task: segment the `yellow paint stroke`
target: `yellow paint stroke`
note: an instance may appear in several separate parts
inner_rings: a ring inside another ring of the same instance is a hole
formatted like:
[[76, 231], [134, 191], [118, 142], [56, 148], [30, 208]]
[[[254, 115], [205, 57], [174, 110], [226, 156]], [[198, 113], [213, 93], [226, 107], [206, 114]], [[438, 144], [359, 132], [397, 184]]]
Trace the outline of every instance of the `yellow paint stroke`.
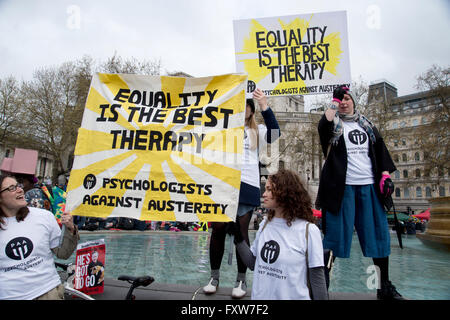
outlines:
[[329, 56], [334, 58], [327, 61], [327, 62], [324, 69], [334, 75], [337, 75], [337, 67], [339, 64], [341, 57], [341, 55], [343, 52], [341, 48], [341, 42], [340, 33], [336, 32], [328, 35], [324, 37], [324, 43], [329, 43]]
[[173, 152], [173, 155], [178, 157], [195, 166], [209, 174], [237, 189], [241, 188], [240, 187], [240, 178], [241, 174], [240, 170], [238, 170], [216, 163], [215, 163], [203, 158], [195, 156], [194, 154], [190, 154], [186, 152]]
[[[181, 166], [176, 163], [172, 160], [167, 161], [167, 162], [171, 170], [177, 181], [182, 182], [186, 184], [192, 183], [193, 184], [198, 183], [192, 179], [187, 172], [183, 170]], [[222, 211], [219, 207], [217, 215], [213, 213], [207, 214], [196, 214], [200, 222], [207, 221], [222, 221], [227, 220], [231, 221], [231, 219], [226, 219], [226, 212], [224, 215]], [[212, 200], [209, 196], [195, 193], [193, 194], [184, 194], [189, 202], [207, 203], [212, 204], [217, 203]]]
[[[121, 78], [119, 74], [108, 74], [100, 73], [98, 74], [99, 78], [100, 82], [101, 82], [107, 86], [107, 87], [113, 95], [114, 96], [116, 96], [120, 88], [121, 89], [130, 89], [127, 83]], [[121, 103], [122, 105], [122, 110], [123, 110], [128, 114], [126, 115], [130, 115], [131, 112], [130, 107], [134, 107], [135, 105], [136, 104], [131, 104], [127, 102]], [[119, 103], [118, 101], [115, 103]], [[118, 123], [122, 125], [120, 122]]]
[[[258, 21], [253, 19], [251, 22], [249, 34], [243, 41], [243, 51], [235, 54], [258, 54], [258, 50], [256, 42], [256, 33], [261, 31], [265, 33], [268, 31], [266, 28], [261, 25]], [[260, 67], [258, 58], [239, 59], [239, 62], [243, 62], [244, 66], [244, 70], [251, 76], [251, 80], [257, 83], [270, 74], [270, 70], [264, 67]], [[272, 55], [276, 53], [270, 48], [264, 48], [269, 50], [268, 54]]]
[[[148, 190], [145, 196], [140, 218], [142, 220], [167, 221], [176, 221], [175, 212], [170, 212], [168, 211], [162, 212], [155, 210], [148, 210], [148, 204], [150, 200], [163, 201], [167, 201], [171, 200], [169, 191], [162, 192]], [[155, 185], [159, 186], [161, 181], [167, 181], [167, 178], [164, 173], [161, 162], [157, 162], [159, 163], [152, 164], [151, 172], [148, 178], [149, 181], [155, 181]]]
[[[247, 75], [238, 75], [228, 74], [226, 75], [222, 75], [213, 77], [209, 84], [206, 86], [205, 91], [215, 91], [212, 89], [218, 89], [218, 91], [213, 99], [217, 99], [230, 91], [242, 83], [247, 77]], [[245, 94], [243, 89], [242, 93], [243, 92]]]
[[134, 151], [130, 151], [119, 155], [109, 158], [101, 160], [86, 167], [79, 169], [72, 169], [70, 177], [70, 182], [68, 186], [67, 191], [68, 192], [77, 188], [81, 186], [86, 175], [88, 173], [92, 174], [96, 176], [112, 167], [131, 156], [134, 154]]
[[[86, 104], [86, 108], [100, 115], [103, 110], [99, 106], [105, 104], [110, 105], [110, 102], [99, 93], [95, 88], [91, 87], [87, 100]], [[135, 130], [135, 128], [127, 121], [129, 120], [125, 118], [118, 112], [118, 119], [114, 122], [117, 124], [128, 130]], [[109, 118], [113, 118], [113, 114], [111, 112], [109, 108], [104, 111], [104, 117]], [[115, 110], [118, 111], [118, 109]]]
[[244, 130], [244, 126], [235, 128], [220, 130], [216, 131], [208, 132], [205, 137], [202, 144], [202, 148], [205, 149], [223, 152], [241, 154], [243, 153], [243, 144], [244, 136], [243, 132]]
[[86, 129], [81, 127], [78, 132], [77, 142], [74, 153], [75, 156], [81, 155], [85, 155], [96, 152], [110, 150], [112, 145], [113, 135], [109, 133]]

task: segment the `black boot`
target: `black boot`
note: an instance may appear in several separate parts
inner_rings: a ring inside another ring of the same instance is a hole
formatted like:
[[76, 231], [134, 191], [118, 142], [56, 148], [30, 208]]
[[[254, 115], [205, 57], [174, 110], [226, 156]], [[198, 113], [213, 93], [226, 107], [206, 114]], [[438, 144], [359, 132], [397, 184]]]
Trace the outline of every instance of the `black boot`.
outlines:
[[381, 283], [381, 289], [377, 289], [377, 299], [382, 300], [407, 300], [401, 296], [398, 292], [393, 284], [389, 281], [385, 281]]

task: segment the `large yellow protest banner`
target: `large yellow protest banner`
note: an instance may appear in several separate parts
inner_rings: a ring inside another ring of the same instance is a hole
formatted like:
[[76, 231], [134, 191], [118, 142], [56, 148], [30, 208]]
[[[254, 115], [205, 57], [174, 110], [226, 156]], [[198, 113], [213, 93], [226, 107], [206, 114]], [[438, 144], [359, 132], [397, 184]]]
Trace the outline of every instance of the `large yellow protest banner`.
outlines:
[[142, 220], [169, 221], [235, 221], [240, 186], [245, 106], [245, 89], [247, 76], [242, 74], [231, 74], [199, 78], [98, 73], [93, 77], [76, 143], [74, 162], [69, 181], [66, 209], [74, 215], [97, 217], [129, 217]]
[[339, 11], [335, 12], [328, 12], [253, 19], [235, 20], [234, 25], [236, 71], [249, 74], [247, 93], [249, 97], [256, 87], [262, 89], [267, 96], [300, 95], [326, 93], [330, 93], [339, 85], [344, 84], [350, 87], [351, 80], [348, 44], [346, 11]]

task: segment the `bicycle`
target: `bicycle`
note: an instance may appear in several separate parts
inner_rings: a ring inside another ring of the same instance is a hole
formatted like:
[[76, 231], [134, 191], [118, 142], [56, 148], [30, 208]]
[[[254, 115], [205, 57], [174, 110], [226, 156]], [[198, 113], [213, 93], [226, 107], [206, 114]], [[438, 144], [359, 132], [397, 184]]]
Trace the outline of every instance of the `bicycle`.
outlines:
[[[64, 271], [58, 271], [64, 286], [65, 292], [65, 297], [72, 298], [79, 298], [83, 300], [96, 300], [88, 295], [74, 288], [73, 286], [76, 268], [76, 266], [72, 263], [67, 264], [55, 262], [55, 266], [62, 269]], [[154, 278], [150, 276], [143, 276], [137, 277], [125, 275], [118, 276], [118, 280], [125, 281], [131, 284], [131, 285], [125, 298], [125, 300], [134, 300], [137, 298], [133, 294], [134, 289], [142, 286], [145, 287], [149, 285], [154, 282]]]

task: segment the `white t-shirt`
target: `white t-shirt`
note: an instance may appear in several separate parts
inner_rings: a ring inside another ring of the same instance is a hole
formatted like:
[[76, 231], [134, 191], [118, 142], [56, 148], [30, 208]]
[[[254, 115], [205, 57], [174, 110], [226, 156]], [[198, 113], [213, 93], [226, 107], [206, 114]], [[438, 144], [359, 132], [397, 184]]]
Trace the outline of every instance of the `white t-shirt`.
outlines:
[[10, 299], [15, 300], [28, 300], [36, 298], [61, 284], [61, 280], [57, 273], [54, 263], [53, 253], [50, 249], [58, 247], [61, 235], [61, 231], [53, 214], [47, 210], [29, 207], [30, 212], [23, 221], [17, 222], [16, 217], [12, 217], [4, 218], [6, 223], [2, 225], [3, 230], [0, 230], [0, 300]]
[[[290, 227], [286, 224], [286, 220], [281, 218], [273, 218], [262, 231], [262, 229], [268, 218], [265, 218], [261, 223], [251, 248], [252, 253], [256, 258], [254, 273], [252, 291], [252, 299], [259, 300], [310, 300], [309, 291], [307, 285], [307, 269], [305, 257], [306, 244], [305, 233], [306, 221], [302, 219], [295, 219]], [[312, 223], [309, 226], [308, 255], [310, 268], [324, 266], [322, 241], [320, 232], [316, 225]]]
[[373, 184], [374, 180], [371, 161], [369, 157], [369, 137], [363, 128], [356, 122], [347, 122], [343, 121], [344, 137], [347, 150], [347, 161], [346, 184], [349, 185], [362, 185]]
[[266, 143], [266, 136], [267, 130], [266, 126], [260, 124], [258, 126], [259, 144], [259, 148], [250, 149], [250, 135], [247, 131], [251, 130], [247, 127], [245, 127], [244, 132], [244, 150], [242, 167], [241, 172], [241, 181], [258, 188], [260, 188], [259, 163], [259, 149], [261, 149], [263, 143]]

